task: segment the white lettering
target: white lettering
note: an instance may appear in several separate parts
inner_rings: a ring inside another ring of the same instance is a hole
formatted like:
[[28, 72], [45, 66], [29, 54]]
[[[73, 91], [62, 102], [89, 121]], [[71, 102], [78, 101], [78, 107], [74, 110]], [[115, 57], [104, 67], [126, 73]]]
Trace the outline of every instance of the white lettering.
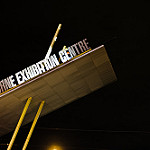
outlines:
[[[0, 93], [1, 93], [11, 88], [16, 86], [17, 84], [21, 84], [28, 80], [37, 76], [40, 74], [44, 73], [44, 72], [49, 70], [59, 65], [60, 64], [55, 54], [53, 54], [45, 59], [40, 61], [39, 62], [28, 67], [24, 69], [23, 70], [16, 73], [15, 76], [12, 75], [0, 81]], [[80, 41], [77, 43], [71, 46], [64, 50], [59, 51], [59, 53], [58, 53], [60, 58], [63, 63], [69, 60], [74, 57], [78, 54], [80, 54], [80, 51], [83, 52], [91, 48], [89, 47], [88, 46], [88, 42], [86, 40], [88, 39], [83, 39], [85, 40]]]
[[59, 64], [59, 62], [55, 54], [51, 56], [50, 57], [51, 61], [53, 65], [53, 67], [60, 65]]
[[73, 51], [75, 50], [70, 47], [68, 47], [68, 50], [71, 56], [71, 57], [75, 57], [77, 55], [75, 51]]
[[14, 76], [12, 75], [8, 77], [10, 78], [9, 79], [11, 83], [12, 87], [16, 86], [16, 83], [14, 83], [15, 81]]
[[1, 84], [1, 80], [0, 82], [0, 93], [4, 92], [3, 85]]
[[47, 70], [54, 68], [53, 67], [53, 65], [50, 58], [46, 59], [44, 59], [44, 64]]
[[26, 68], [23, 70], [23, 71], [25, 75], [28, 79], [30, 79], [34, 77], [33, 70], [32, 72], [31, 66]]
[[21, 71], [20, 71], [15, 74], [16, 76], [16, 77], [18, 84], [22, 84], [24, 82], [23, 77]]
[[87, 51], [86, 50], [85, 46], [84, 46], [82, 41], [79, 41], [78, 44], [81, 50], [81, 52]]
[[88, 39], [84, 39], [83, 42], [87, 50], [91, 48], [89, 47], [88, 46], [89, 43], [85, 41]]
[[46, 71], [44, 67], [44, 60], [42, 60], [37, 63], [36, 64], [40, 73], [41, 74]]
[[12, 87], [11, 83], [8, 76], [5, 80], [4, 78], [4, 81], [6, 89], [7, 91], [9, 88], [13, 88]]
[[67, 61], [67, 59], [64, 51], [62, 49], [60, 52], [59, 50], [59, 55], [61, 60], [63, 63]]
[[36, 76], [40, 74], [38, 68], [34, 63], [32, 66], [32, 71], [33, 69], [34, 76]]
[[4, 92], [6, 90], [3, 80], [0, 82], [1, 90], [1, 92]]

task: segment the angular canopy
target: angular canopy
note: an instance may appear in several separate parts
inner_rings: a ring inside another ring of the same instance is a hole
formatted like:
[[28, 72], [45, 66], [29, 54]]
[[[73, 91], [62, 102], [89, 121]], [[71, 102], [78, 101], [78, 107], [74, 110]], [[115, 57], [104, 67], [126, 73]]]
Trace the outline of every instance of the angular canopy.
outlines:
[[17, 87], [1, 95], [0, 96], [0, 136], [1, 136], [13, 130], [15, 127], [21, 114], [28, 97], [33, 97], [33, 98], [29, 107], [27, 113], [23, 122], [24, 125], [32, 121], [33, 120], [39, 105], [42, 100], [45, 100], [45, 105], [41, 114], [41, 116], [45, 115], [61, 107], [94, 91], [116, 80], [116, 77], [105, 49], [103, 45], [74, 58], [67, 62], [45, 73], [44, 73], [29, 81], [24, 83]]

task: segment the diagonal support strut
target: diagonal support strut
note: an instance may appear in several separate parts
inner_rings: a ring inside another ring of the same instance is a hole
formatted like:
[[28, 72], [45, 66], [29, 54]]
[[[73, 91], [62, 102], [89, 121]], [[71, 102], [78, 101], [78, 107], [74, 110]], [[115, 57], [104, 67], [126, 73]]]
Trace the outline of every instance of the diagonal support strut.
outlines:
[[40, 105], [36, 115], [33, 122], [27, 137], [22, 149], [22, 150], [26, 150], [28, 144], [31, 137], [36, 124], [39, 117], [43, 108], [45, 101], [42, 101]]
[[16, 137], [21, 125], [26, 114], [28, 108], [32, 99], [32, 97], [28, 98], [28, 99], [25, 105], [20, 118], [14, 132], [11, 140], [8, 146], [7, 150], [11, 150], [12, 147]]

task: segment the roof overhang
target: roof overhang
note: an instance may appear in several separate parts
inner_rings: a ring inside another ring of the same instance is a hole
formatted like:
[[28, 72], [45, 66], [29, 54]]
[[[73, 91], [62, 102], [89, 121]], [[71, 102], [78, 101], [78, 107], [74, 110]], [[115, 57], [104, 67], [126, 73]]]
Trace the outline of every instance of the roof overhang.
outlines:
[[32, 121], [33, 120], [39, 105], [42, 100], [45, 100], [45, 105], [43, 110], [41, 116], [45, 115], [65, 105], [86, 95], [112, 82], [116, 80], [116, 76], [113, 69], [111, 64], [104, 46], [98, 47], [83, 54], [75, 58], [74, 58], [67, 62], [60, 65], [55, 68], [44, 73], [20, 85], [1, 95], [0, 96], [0, 136], [1, 136], [13, 130], [14, 129], [26, 102], [26, 98], [33, 97], [32, 101], [25, 117], [23, 124], [24, 125]]

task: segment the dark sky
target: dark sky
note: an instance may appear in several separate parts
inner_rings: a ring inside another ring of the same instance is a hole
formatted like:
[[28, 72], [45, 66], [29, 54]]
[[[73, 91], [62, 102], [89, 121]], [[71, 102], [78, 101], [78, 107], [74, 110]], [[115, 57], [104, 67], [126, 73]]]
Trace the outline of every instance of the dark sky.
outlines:
[[[23, 69], [28, 66], [42, 60], [45, 56], [52, 39], [59, 23], [62, 23], [62, 28], [53, 49], [53, 53], [57, 53], [64, 45], [69, 46], [87, 37], [90, 47], [95, 48], [104, 44], [118, 79], [117, 81], [78, 100], [58, 110], [39, 119], [32, 137], [27, 149], [46, 150], [53, 144], [57, 144], [63, 146], [63, 150], [73, 150], [71, 149], [85, 150], [89, 149], [91, 150], [106, 149], [111, 150], [115, 149], [120, 150], [128, 149], [135, 150], [139, 149], [146, 150], [150, 149], [149, 139], [150, 140], [150, 88], [149, 53], [150, 49], [148, 43], [149, 43], [150, 25], [149, 9], [150, 1], [132, 2], [122, 1], [118, 2], [104, 0], [82, 1], [69, 1], [65, 0], [55, 1], [46, 0], [40, 1], [28, 1], [10, 2], [5, 0], [0, 2], [0, 22], [1, 26], [0, 31], [0, 48], [1, 52], [0, 67], [0, 80]], [[16, 140], [14, 149], [21, 149], [31, 125], [31, 123], [21, 128]], [[12, 133], [2, 137], [0, 143], [9, 143]]]

